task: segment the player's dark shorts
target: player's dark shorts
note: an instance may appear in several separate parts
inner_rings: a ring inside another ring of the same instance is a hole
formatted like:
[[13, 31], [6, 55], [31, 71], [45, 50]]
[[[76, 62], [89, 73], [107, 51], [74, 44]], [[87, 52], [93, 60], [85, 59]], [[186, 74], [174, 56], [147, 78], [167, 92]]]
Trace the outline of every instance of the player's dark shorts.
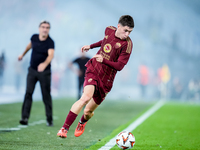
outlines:
[[104, 87], [103, 83], [95, 73], [89, 72], [86, 71], [84, 84], [84, 88], [87, 85], [95, 85], [95, 91], [93, 97], [94, 100], [97, 105], [100, 105], [101, 103], [105, 98], [108, 92], [110, 91], [112, 86], [108, 88], [104, 88], [105, 86]]

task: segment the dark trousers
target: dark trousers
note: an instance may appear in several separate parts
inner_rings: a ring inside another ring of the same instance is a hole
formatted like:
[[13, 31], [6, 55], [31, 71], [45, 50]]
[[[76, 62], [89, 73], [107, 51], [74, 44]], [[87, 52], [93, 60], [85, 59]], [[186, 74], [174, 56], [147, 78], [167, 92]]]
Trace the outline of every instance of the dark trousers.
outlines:
[[52, 71], [48, 70], [42, 72], [38, 72], [30, 67], [29, 66], [28, 71], [27, 80], [26, 91], [22, 108], [22, 118], [29, 118], [32, 104], [32, 97], [37, 81], [39, 81], [41, 89], [43, 100], [45, 107], [46, 114], [46, 118], [48, 122], [52, 122], [53, 118], [52, 117], [52, 100], [50, 92], [51, 84], [51, 72]]
[[82, 90], [84, 81], [84, 75], [82, 78], [82, 76], [78, 78], [78, 100], [79, 100], [82, 94]]

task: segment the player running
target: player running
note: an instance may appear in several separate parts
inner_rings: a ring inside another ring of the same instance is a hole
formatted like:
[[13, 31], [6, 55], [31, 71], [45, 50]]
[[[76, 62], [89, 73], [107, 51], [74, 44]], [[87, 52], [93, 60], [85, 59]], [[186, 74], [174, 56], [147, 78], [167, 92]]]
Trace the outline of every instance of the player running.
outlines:
[[77, 137], [83, 134], [87, 122], [93, 115], [95, 110], [101, 103], [105, 98], [107, 94], [111, 90], [115, 76], [117, 71], [121, 71], [128, 61], [132, 51], [132, 42], [129, 36], [134, 27], [134, 21], [132, 17], [128, 15], [125, 15], [120, 17], [117, 27], [110, 26], [105, 29], [105, 35], [104, 39], [96, 43], [89, 45], [84, 46], [81, 48], [82, 52], [87, 51], [93, 48], [100, 47], [100, 49], [94, 57], [88, 61], [86, 65], [87, 69], [85, 75], [84, 88], [83, 93], [80, 99], [73, 104], [62, 127], [56, 135], [62, 138], [66, 138], [70, 127], [85, 105], [84, 112], [75, 130], [74, 135]]

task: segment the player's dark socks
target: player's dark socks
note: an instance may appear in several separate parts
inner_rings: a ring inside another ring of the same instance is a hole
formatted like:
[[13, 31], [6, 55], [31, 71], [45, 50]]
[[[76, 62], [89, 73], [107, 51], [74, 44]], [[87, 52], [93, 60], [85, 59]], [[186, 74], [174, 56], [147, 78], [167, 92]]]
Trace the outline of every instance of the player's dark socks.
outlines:
[[76, 114], [71, 111], [69, 111], [68, 115], [63, 126], [66, 130], [69, 130], [70, 127], [75, 120], [77, 116], [77, 114]]
[[87, 121], [84, 117], [84, 114], [83, 114], [79, 122], [82, 124], [88, 121], [88, 119]]

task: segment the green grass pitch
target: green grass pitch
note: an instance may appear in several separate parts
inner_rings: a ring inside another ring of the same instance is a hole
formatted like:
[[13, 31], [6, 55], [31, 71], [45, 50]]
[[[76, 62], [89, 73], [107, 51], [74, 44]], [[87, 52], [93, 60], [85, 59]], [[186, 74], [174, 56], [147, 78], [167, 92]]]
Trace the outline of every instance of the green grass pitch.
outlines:
[[[20, 150], [24, 149], [33, 150], [37, 149], [46, 150], [51, 150], [56, 149], [60, 150], [64, 149], [71, 150], [81, 150], [85, 149], [90, 150], [96, 150], [108, 142], [112, 138], [129, 125], [153, 105], [153, 103], [130, 101], [119, 101], [105, 100], [97, 109], [92, 119], [88, 123], [86, 127], [85, 132], [81, 137], [74, 137], [74, 130], [82, 114], [82, 111], [73, 125], [71, 127], [67, 139], [62, 139], [56, 136], [57, 132], [63, 124], [67, 114], [71, 106], [75, 101], [74, 99], [67, 98], [65, 99], [58, 99], [53, 101], [54, 125], [53, 127], [47, 127], [45, 123], [38, 124], [21, 129], [17, 131], [1, 130], [7, 128], [15, 128], [19, 126], [19, 122], [21, 111], [21, 103], [6, 104], [0, 105], [0, 149], [7, 150]], [[200, 113], [200, 105], [195, 105], [171, 103], [166, 103], [166, 104], [146, 120], [132, 132], [136, 138], [136, 143], [133, 149], [142, 149], [146, 150], [151, 149], [198, 149], [200, 146], [200, 121], [199, 117]], [[44, 104], [40, 101], [34, 101], [31, 112], [29, 123], [36, 122], [40, 120], [45, 120]], [[111, 149], [120, 149], [116, 146]]]
[[[199, 150], [200, 148], [200, 118], [199, 120], [200, 114], [200, 105], [193, 105], [173, 103], [167, 103], [151, 116], [144, 122], [133, 131], [131, 132], [135, 135], [136, 139], [136, 143], [133, 149], [142, 150], [154, 150], [158, 149], [171, 150]], [[118, 147], [114, 147], [112, 150], [116, 149]]]

